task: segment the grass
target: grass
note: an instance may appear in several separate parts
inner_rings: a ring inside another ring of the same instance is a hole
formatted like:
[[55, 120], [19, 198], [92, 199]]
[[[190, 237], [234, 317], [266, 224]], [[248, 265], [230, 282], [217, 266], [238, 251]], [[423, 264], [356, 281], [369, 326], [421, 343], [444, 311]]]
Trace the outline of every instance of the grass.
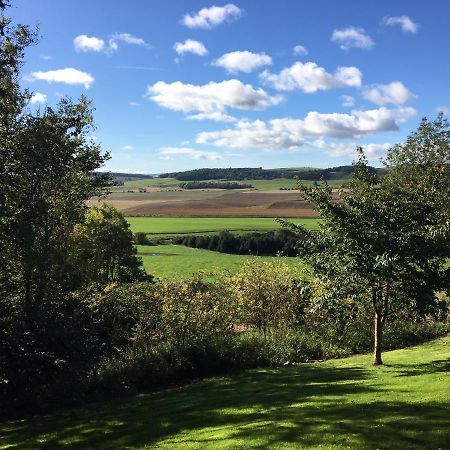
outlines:
[[376, 367], [370, 366], [371, 356], [357, 356], [339, 360], [243, 372], [232, 376], [212, 378], [180, 388], [136, 396], [125, 400], [93, 405], [83, 408], [32, 419], [0, 424], [0, 449], [87, 449], [200, 449], [299, 449], [448, 449], [450, 440], [450, 338], [446, 337], [414, 347], [385, 353], [385, 366]]
[[[295, 188], [297, 184], [295, 179], [280, 178], [279, 179], [267, 180], [234, 180], [238, 182], [249, 184], [258, 190], [268, 191], [273, 190], [278, 190], [282, 188]], [[156, 178], [154, 179], [140, 179], [125, 181], [124, 186], [126, 188], [153, 187], [170, 188], [177, 187], [185, 182], [172, 178]], [[328, 183], [333, 187], [341, 187], [343, 183], [348, 183], [350, 179], [342, 179], [338, 180], [329, 180]], [[311, 185], [315, 182], [306, 180], [303, 182], [308, 185]], [[201, 180], [204, 181], [220, 181], [218, 180]]]
[[[194, 274], [201, 270], [213, 273], [217, 273], [225, 271], [231, 273], [236, 273], [241, 267], [244, 261], [253, 256], [227, 254], [206, 250], [192, 248], [180, 245], [158, 245], [156, 246], [137, 246], [139, 255], [143, 260], [145, 270], [149, 273], [158, 278], [165, 279], [188, 279]], [[263, 260], [267, 260], [282, 261], [300, 273], [304, 269], [304, 265], [298, 258], [288, 257], [259, 257]]]
[[[146, 217], [127, 217], [132, 232], [142, 232], [154, 235], [165, 234], [185, 234], [215, 232], [222, 230], [237, 231], [270, 231], [280, 228], [279, 223], [272, 218], [223, 218], [219, 217], [207, 218], [198, 218]], [[291, 219], [292, 222], [305, 225], [308, 229], [316, 229], [319, 223], [319, 219]]]

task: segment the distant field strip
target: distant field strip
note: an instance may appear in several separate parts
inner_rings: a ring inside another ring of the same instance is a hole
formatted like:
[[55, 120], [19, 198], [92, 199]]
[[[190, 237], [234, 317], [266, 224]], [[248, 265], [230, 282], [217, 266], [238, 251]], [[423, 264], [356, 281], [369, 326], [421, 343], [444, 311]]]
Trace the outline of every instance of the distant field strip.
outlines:
[[[138, 255], [142, 258], [146, 272], [157, 278], [166, 279], [188, 279], [200, 271], [206, 271], [212, 279], [216, 278], [221, 272], [234, 273], [238, 272], [244, 262], [250, 258], [255, 258], [255, 256], [227, 254], [206, 250], [187, 247], [179, 245], [159, 245], [155, 246], [137, 246], [138, 251]], [[300, 259], [293, 257], [256, 257], [265, 261], [273, 261], [287, 264], [293, 270], [300, 275], [305, 271], [305, 266]]]
[[[127, 217], [132, 233], [141, 232], [153, 235], [168, 234], [182, 234], [216, 232], [223, 230], [234, 231], [269, 231], [281, 228], [280, 224], [272, 218], [260, 218], [234, 217], [236, 218], [220, 217], [191, 218], [177, 217]], [[319, 219], [311, 218], [305, 218], [303, 219], [291, 219], [291, 223], [301, 224], [310, 229], [317, 229], [320, 221]]]

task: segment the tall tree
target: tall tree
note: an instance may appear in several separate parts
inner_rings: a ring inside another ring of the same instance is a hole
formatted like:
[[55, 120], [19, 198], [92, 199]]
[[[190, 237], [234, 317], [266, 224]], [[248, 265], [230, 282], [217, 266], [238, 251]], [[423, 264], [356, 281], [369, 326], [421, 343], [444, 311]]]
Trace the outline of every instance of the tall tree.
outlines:
[[[355, 172], [348, 189], [340, 191], [337, 200], [333, 198], [331, 187], [326, 184], [312, 188], [300, 184], [300, 190], [304, 198], [312, 203], [323, 220], [320, 231], [315, 232], [284, 222], [287, 226], [308, 236], [299, 243], [300, 253], [309, 262], [325, 289], [318, 302], [319, 306], [340, 308], [364, 304], [372, 309], [374, 316], [374, 365], [382, 364], [382, 335], [385, 322], [389, 316], [403, 310], [412, 310], [422, 313], [429, 312], [438, 306], [436, 291], [449, 288], [449, 270], [445, 268], [445, 259], [450, 257], [449, 210], [449, 197], [438, 195], [438, 200], [431, 197], [436, 186], [449, 185], [447, 156], [436, 160], [436, 153], [448, 153], [448, 134], [434, 147], [430, 147], [430, 141], [423, 135], [435, 132], [444, 124], [439, 118], [437, 123], [423, 122], [421, 127], [407, 139], [407, 147], [397, 146], [389, 153], [387, 176], [381, 178], [369, 170], [363, 150], [359, 149], [359, 158], [355, 165]], [[428, 168], [424, 167], [426, 154], [430, 155]], [[407, 151], [416, 156], [406, 156]], [[437, 160], [442, 163], [438, 168]]]

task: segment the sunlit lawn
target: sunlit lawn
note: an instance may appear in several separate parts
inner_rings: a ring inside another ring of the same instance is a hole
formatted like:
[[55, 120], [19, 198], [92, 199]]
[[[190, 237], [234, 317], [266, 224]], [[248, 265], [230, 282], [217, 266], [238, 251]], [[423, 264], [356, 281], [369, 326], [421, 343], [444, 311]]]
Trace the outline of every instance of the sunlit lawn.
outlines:
[[213, 378], [180, 388], [142, 395], [42, 417], [0, 425], [0, 448], [33, 449], [37, 448], [98, 449], [139, 449], [143, 448], [188, 449], [296, 449], [300, 448], [345, 449], [449, 449], [450, 442], [450, 339], [446, 337], [417, 347], [385, 353], [385, 366], [375, 368], [370, 365], [371, 356], [358, 356], [340, 360], [242, 372], [233, 376]]

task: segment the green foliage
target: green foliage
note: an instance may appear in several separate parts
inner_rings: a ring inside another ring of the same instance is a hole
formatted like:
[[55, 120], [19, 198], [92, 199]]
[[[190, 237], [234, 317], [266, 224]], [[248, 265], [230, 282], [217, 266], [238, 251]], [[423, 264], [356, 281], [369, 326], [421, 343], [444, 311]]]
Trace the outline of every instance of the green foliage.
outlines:
[[204, 182], [195, 181], [191, 182], [188, 182], [180, 184], [181, 189], [224, 189], [228, 190], [233, 189], [250, 189], [254, 187], [250, 184], [241, 183], [235, 182], [219, 182], [221, 181], [214, 182], [210, 182], [206, 181]]
[[71, 238], [71, 261], [80, 273], [84, 282], [99, 282], [103, 283], [114, 282], [128, 282], [134, 280], [144, 280], [146, 276], [142, 268], [142, 261], [136, 255], [137, 251], [133, 244], [133, 238], [128, 223], [120, 212], [110, 205], [104, 204], [100, 207], [92, 206], [88, 209], [82, 222], [74, 226]]
[[445, 266], [446, 259], [450, 256], [450, 212], [448, 205], [450, 179], [449, 172], [450, 152], [449, 148], [450, 136], [447, 123], [441, 117], [432, 124], [424, 120], [417, 132], [409, 137], [406, 144], [397, 146], [390, 151], [388, 161], [388, 175], [382, 178], [371, 172], [361, 149], [359, 159], [355, 165], [355, 172], [348, 190], [340, 190], [338, 202], [332, 198], [331, 188], [327, 185], [314, 187], [300, 186], [301, 194], [313, 204], [323, 220], [320, 231], [312, 233], [300, 227], [289, 225], [291, 229], [310, 234], [308, 238], [300, 243], [300, 251], [314, 270], [322, 287], [320, 298], [316, 304], [330, 309], [345, 310], [341, 315], [345, 317], [361, 304], [371, 304], [375, 315], [375, 363], [381, 364], [382, 328], [387, 317], [397, 310], [413, 310], [423, 313], [432, 313], [441, 307], [435, 293], [449, 288], [449, 271]]

